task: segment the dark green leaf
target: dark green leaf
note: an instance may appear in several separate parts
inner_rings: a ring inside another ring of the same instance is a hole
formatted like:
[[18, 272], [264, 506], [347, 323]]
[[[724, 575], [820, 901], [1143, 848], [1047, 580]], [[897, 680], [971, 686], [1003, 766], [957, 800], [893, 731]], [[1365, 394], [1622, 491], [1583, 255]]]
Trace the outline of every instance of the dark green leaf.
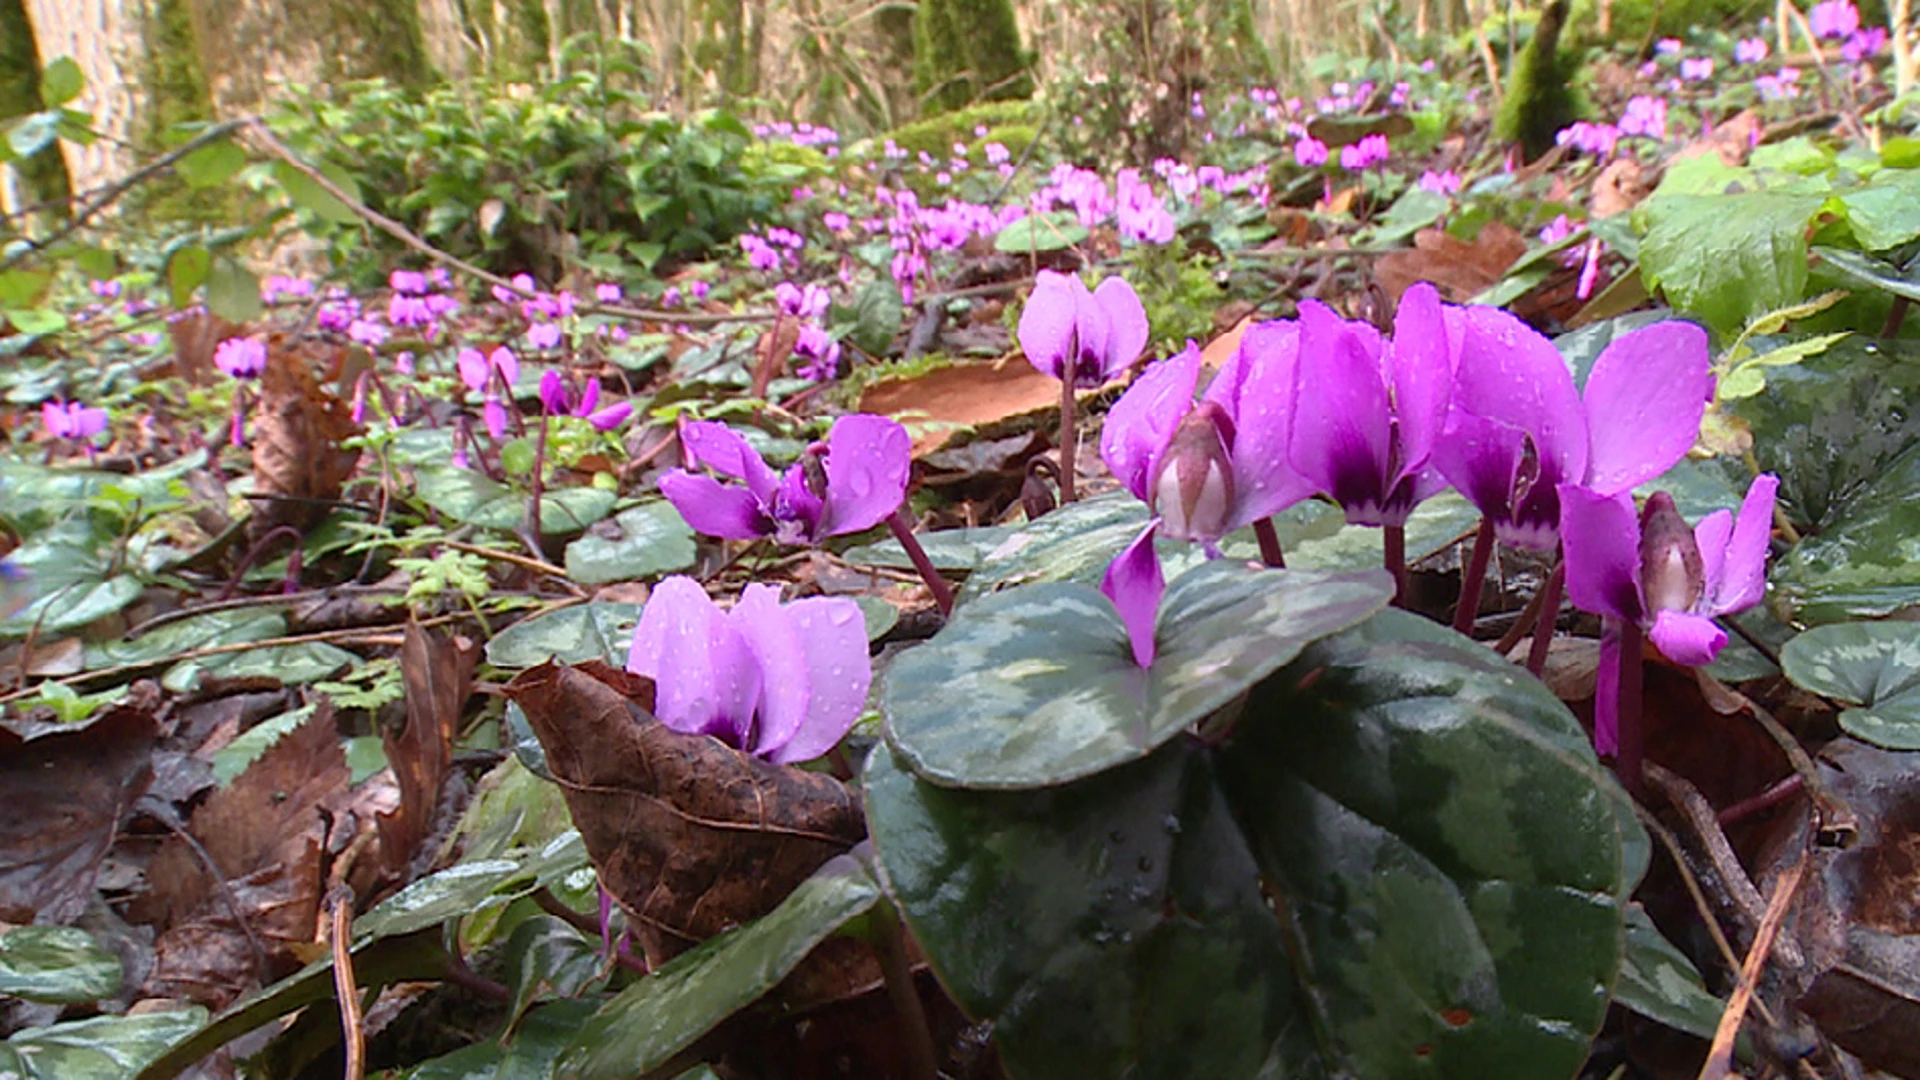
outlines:
[[530, 1011], [516, 1028], [510, 1045], [504, 1049], [492, 1042], [476, 1043], [394, 1074], [393, 1080], [549, 1080], [554, 1062], [582, 1023], [591, 1016], [595, 1004], [590, 1001], [559, 1001]]
[[1875, 256], [1850, 250], [1815, 245], [1812, 250], [1845, 278], [1911, 300], [1920, 300], [1920, 267], [1902, 268]]
[[1728, 194], [1658, 194], [1636, 210], [1636, 222], [1645, 224], [1640, 264], [1649, 289], [1660, 288], [1677, 309], [1701, 319], [1721, 335], [1731, 337], [1752, 317], [1801, 301], [1807, 278], [1807, 224], [1823, 203], [1821, 196], [1773, 191], [1752, 191]]
[[175, 170], [190, 188], [199, 189], [215, 186], [229, 179], [247, 164], [247, 154], [230, 140], [222, 139], [199, 148], [184, 156], [175, 163]]
[[1578, 723], [1549, 692], [1482, 648], [1414, 616], [1390, 610], [1351, 632], [1318, 643], [1255, 691], [1231, 736], [1214, 746], [1182, 737], [1146, 758], [1069, 785], [1030, 793], [942, 789], [917, 779], [883, 746], [867, 764], [869, 823], [886, 875], [935, 970], [968, 1014], [990, 1021], [1011, 1076], [1036, 1078], [1246, 1076], [1397, 1078], [1573, 1077], [1584, 1059], [1622, 960], [1623, 798], [1594, 760]]
[[0, 995], [11, 995], [33, 1001], [62, 1004], [90, 1002], [110, 997], [119, 991], [124, 976], [119, 958], [95, 942], [86, 931], [67, 926], [21, 926], [0, 934]]
[[[444, 467], [419, 470], [417, 495], [429, 505], [458, 521], [504, 532], [516, 531], [525, 524], [528, 496], [469, 469]], [[581, 532], [610, 513], [618, 497], [613, 492], [583, 485], [544, 494], [540, 502], [542, 534], [564, 534]]]
[[90, 670], [106, 667], [169, 661], [181, 653], [206, 647], [254, 641], [285, 635], [286, 620], [278, 611], [255, 609], [234, 609], [205, 613], [168, 624], [132, 640], [111, 639], [88, 645], [84, 655], [84, 668]]
[[40, 96], [43, 104], [49, 109], [57, 109], [73, 101], [84, 92], [86, 84], [85, 74], [76, 61], [66, 55], [50, 62], [41, 73]]
[[1802, 689], [1834, 699], [1849, 706], [1840, 715], [1840, 725], [1857, 738], [1891, 750], [1920, 750], [1920, 624], [1898, 621], [1817, 626], [1793, 638], [1780, 651], [1781, 666], [1788, 678]]
[[259, 282], [254, 274], [236, 259], [230, 256], [222, 256], [213, 262], [207, 282], [207, 305], [210, 312], [220, 318], [236, 323], [247, 323], [258, 317], [263, 309]]
[[920, 776], [936, 783], [977, 788], [1023, 788], [1061, 784], [1143, 756], [1241, 695], [1316, 639], [1355, 626], [1388, 604], [1393, 585], [1381, 570], [1353, 574], [1249, 569], [1231, 560], [1214, 560], [1172, 581], [1160, 607], [1157, 657], [1148, 670], [1135, 664], [1124, 625], [1106, 597], [1085, 585], [1037, 584], [989, 596], [962, 608], [933, 640], [900, 656], [889, 669], [880, 698], [890, 741]]
[[1626, 951], [1620, 979], [1615, 988], [1615, 999], [1636, 1013], [1676, 1029], [1711, 1041], [1726, 1004], [1706, 990], [1702, 977], [1690, 960], [1663, 936], [1639, 906], [1632, 905], [1626, 910]]
[[513, 994], [508, 1016], [516, 1020], [541, 1001], [551, 998], [575, 998], [603, 978], [604, 970], [597, 952], [598, 943], [590, 941], [570, 924], [556, 917], [540, 915], [527, 918], [515, 927], [505, 946], [509, 987]]
[[325, 642], [307, 642], [225, 653], [182, 662], [167, 671], [161, 678], [162, 688], [177, 693], [189, 693], [209, 680], [275, 680], [286, 686], [302, 685], [335, 676], [358, 666], [362, 661], [358, 655]]
[[570, 830], [535, 852], [516, 858], [493, 859], [459, 864], [415, 881], [354, 922], [355, 943], [382, 937], [394, 937], [437, 926], [446, 921], [504, 905], [588, 864], [589, 860], [578, 832]]
[[568, 576], [581, 584], [592, 584], [643, 579], [686, 569], [695, 563], [696, 549], [691, 528], [669, 502], [657, 501], [627, 509], [613, 518], [614, 529], [599, 525], [568, 545], [564, 556]]
[[[332, 224], [354, 224], [360, 219], [353, 209], [330, 193], [311, 177], [283, 161], [273, 165], [273, 174], [296, 206]], [[358, 197], [357, 186], [349, 175], [335, 168], [323, 167], [320, 172], [348, 194]]]
[[638, 604], [593, 602], [574, 605], [523, 620], [494, 636], [485, 647], [489, 664], [505, 668], [529, 668], [553, 659], [574, 665], [595, 658], [622, 667], [641, 608]]
[[1889, 169], [1877, 171], [1866, 185], [1838, 194], [1837, 199], [1845, 208], [1848, 221], [1861, 247], [1868, 251], [1882, 251], [1899, 246], [1920, 236], [1920, 169]]
[[1000, 230], [995, 239], [995, 250], [1002, 253], [1013, 254], [1056, 251], [1068, 248], [1086, 239], [1088, 231], [1071, 211], [1057, 211], [1052, 213], [1030, 215], [1015, 221]]
[[0, 638], [19, 637], [37, 631], [43, 633], [75, 629], [122, 610], [142, 595], [145, 587], [129, 574], [104, 579], [86, 579], [55, 589], [0, 623]]
[[206, 282], [212, 266], [212, 255], [205, 247], [189, 246], [176, 251], [168, 262], [167, 271], [171, 299], [175, 307], [183, 308], [189, 306], [196, 291]]
[[185, 1009], [132, 1016], [104, 1016], [22, 1030], [0, 1045], [0, 1077], [23, 1080], [123, 1080], [158, 1057], [173, 1043], [206, 1021], [206, 1011], [198, 1006]]
[[825, 864], [765, 917], [705, 942], [626, 988], [582, 1027], [554, 1070], [555, 1080], [623, 1080], [659, 1067], [727, 1018], [771, 991], [818, 945], [848, 921], [868, 910], [880, 898], [879, 888], [853, 858], [842, 855]]

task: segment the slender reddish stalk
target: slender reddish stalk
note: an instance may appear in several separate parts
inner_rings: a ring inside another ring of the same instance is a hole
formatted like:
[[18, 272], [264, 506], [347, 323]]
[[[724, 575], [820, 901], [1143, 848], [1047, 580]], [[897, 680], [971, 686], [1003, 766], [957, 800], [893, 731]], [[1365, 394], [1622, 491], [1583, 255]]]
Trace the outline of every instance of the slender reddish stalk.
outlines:
[[1543, 672], [1555, 631], [1561, 602], [1565, 575], [1564, 562], [1557, 559], [1541, 589], [1541, 605], [1534, 628], [1534, 635], [1527, 662], [1528, 671], [1538, 678]]
[[1403, 525], [1388, 525], [1383, 528], [1384, 567], [1393, 575], [1395, 586], [1394, 606], [1405, 607], [1408, 596], [1408, 579], [1405, 555], [1405, 533]]
[[1075, 459], [1077, 436], [1075, 413], [1076, 400], [1074, 366], [1074, 357], [1069, 356], [1064, 364], [1062, 374], [1062, 392], [1060, 412], [1059, 449], [1060, 470], [1059, 483], [1062, 506], [1075, 500]]
[[1618, 679], [1617, 725], [1618, 745], [1615, 764], [1616, 775], [1630, 793], [1638, 793], [1643, 789], [1644, 737], [1642, 718], [1643, 678], [1643, 631], [1637, 622], [1622, 619], [1612, 629], [1618, 636], [1620, 652]]
[[1470, 636], [1478, 615], [1485, 576], [1495, 544], [1495, 534], [1491, 521], [1483, 518], [1467, 563], [1463, 565], [1460, 594], [1453, 623], [1454, 629], [1461, 634]]
[[1272, 518], [1258, 519], [1253, 525], [1262, 559], [1271, 568], [1285, 568], [1284, 554]]
[[928, 586], [943, 617], [951, 614], [953, 599], [951, 588], [934, 566], [915, 536], [902, 508], [897, 510], [887, 520], [887, 524]]

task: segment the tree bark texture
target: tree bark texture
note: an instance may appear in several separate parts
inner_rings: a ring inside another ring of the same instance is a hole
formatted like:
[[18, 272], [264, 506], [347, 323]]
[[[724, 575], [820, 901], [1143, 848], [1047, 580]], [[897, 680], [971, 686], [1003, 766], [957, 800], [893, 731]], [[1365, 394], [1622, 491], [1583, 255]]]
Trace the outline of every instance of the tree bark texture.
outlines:
[[72, 57], [86, 76], [86, 89], [70, 107], [92, 114], [94, 128], [105, 136], [86, 148], [62, 139], [60, 146], [71, 182], [77, 192], [101, 187], [137, 165], [137, 154], [127, 146], [138, 138], [140, 119], [146, 102], [141, 75], [147, 57], [144, 13], [137, 0], [24, 0], [41, 69], [61, 56]]
[[[35, 38], [21, 0], [0, 0], [0, 129], [11, 119], [38, 111], [43, 107], [39, 91], [40, 68], [34, 45]], [[26, 207], [64, 199], [68, 192], [68, 177], [60, 153], [49, 149], [26, 161], [0, 168], [0, 211], [13, 215]]]

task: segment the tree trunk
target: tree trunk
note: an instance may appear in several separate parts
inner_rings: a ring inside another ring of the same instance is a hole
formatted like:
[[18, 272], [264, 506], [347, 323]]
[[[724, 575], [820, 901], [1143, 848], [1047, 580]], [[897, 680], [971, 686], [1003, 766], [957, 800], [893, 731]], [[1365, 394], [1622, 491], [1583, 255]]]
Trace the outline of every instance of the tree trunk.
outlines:
[[949, 110], [978, 99], [1001, 100], [1029, 97], [1034, 89], [1027, 57], [1021, 47], [1018, 23], [1010, 0], [920, 0], [915, 17], [915, 70], [917, 86], [930, 109]]
[[262, 110], [269, 100], [274, 78], [314, 87], [380, 76], [403, 86], [425, 85], [437, 77], [427, 61], [419, 10], [415, 0], [307, 0], [301, 4], [279, 0], [187, 0], [193, 28], [216, 111], [226, 117]]
[[145, 102], [139, 73], [146, 54], [144, 28], [140, 11], [124, 0], [24, 0], [41, 68], [61, 56], [72, 56], [87, 78], [84, 92], [69, 106], [91, 114], [94, 128], [105, 136], [86, 148], [62, 139], [61, 150], [71, 182], [77, 191], [93, 190], [134, 168], [136, 155], [127, 147], [139, 136], [139, 121]]
[[[42, 110], [43, 104], [39, 93], [40, 67], [34, 48], [34, 36], [21, 0], [0, 0], [0, 129], [13, 118]], [[26, 161], [0, 168], [0, 209], [11, 216], [28, 206], [58, 203], [69, 195], [68, 175], [59, 152], [49, 149]]]

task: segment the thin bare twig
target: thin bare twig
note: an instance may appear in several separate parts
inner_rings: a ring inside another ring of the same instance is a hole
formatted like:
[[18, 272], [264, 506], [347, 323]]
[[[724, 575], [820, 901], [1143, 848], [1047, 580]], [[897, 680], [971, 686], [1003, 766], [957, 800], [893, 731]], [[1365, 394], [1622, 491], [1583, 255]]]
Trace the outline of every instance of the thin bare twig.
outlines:
[[359, 992], [354, 980], [350, 944], [353, 898], [350, 888], [342, 886], [331, 891], [327, 899], [331, 922], [330, 942], [333, 960], [333, 971], [336, 994], [343, 1032], [345, 1053], [344, 1080], [363, 1080], [365, 1069], [365, 1036], [359, 1002]]
[[[1734, 1043], [1754, 994], [1760, 973], [1775, 943], [1782, 924], [1810, 861], [1811, 848], [1806, 848], [1795, 862], [1776, 881], [1751, 947], [1741, 969], [1738, 983], [1718, 1026], [1709, 1054], [1699, 1074], [1699, 1080], [1728, 1080], [1732, 1075], [1732, 1058]], [[1788, 943], [1782, 938], [1779, 943], [1783, 947]]]
[[[1750, 931], [1763, 924], [1768, 904], [1750, 879], [1719, 825], [1716, 813], [1703, 795], [1688, 781], [1652, 762], [1645, 762], [1644, 778], [1674, 805], [1724, 887], [1723, 898]], [[1789, 938], [1778, 942], [1782, 960], [1798, 968], [1804, 961], [1800, 950]]]

